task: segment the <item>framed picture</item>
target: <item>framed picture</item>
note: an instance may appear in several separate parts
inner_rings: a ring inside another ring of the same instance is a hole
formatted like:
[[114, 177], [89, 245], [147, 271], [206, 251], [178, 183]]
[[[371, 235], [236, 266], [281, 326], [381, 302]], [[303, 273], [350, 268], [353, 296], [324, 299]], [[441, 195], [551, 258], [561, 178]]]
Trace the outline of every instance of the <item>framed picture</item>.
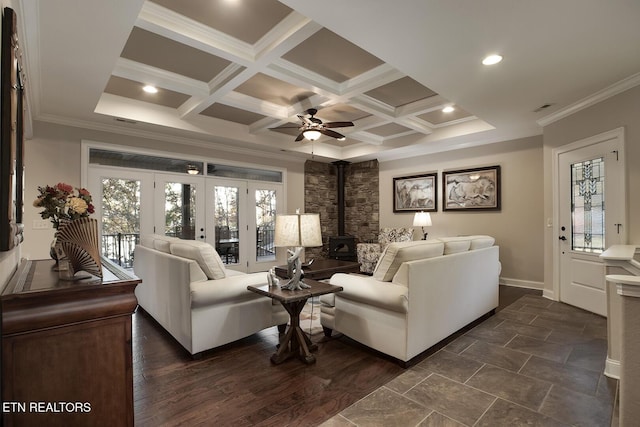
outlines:
[[0, 52], [0, 57], [2, 72], [0, 83], [1, 100], [0, 109], [1, 120], [0, 145], [0, 251], [11, 250], [22, 241], [23, 185], [24, 156], [23, 137], [23, 113], [24, 89], [20, 61], [21, 57], [18, 42], [16, 26], [17, 18], [12, 8], [3, 8], [2, 41]]
[[501, 206], [500, 189], [500, 166], [492, 166], [472, 169], [449, 171], [442, 172], [443, 186], [443, 211], [466, 210], [500, 210]]
[[437, 173], [429, 173], [427, 174], [393, 178], [393, 212], [399, 212], [432, 211], [437, 211]]

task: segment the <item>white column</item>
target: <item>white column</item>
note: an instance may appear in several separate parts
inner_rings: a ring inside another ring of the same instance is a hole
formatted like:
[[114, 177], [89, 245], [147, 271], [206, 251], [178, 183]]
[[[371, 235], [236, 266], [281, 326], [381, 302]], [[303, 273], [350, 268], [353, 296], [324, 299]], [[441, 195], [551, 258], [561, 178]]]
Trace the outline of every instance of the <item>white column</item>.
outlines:
[[621, 296], [621, 316], [620, 328], [621, 332], [620, 361], [620, 411], [619, 418], [621, 426], [634, 425], [640, 417], [640, 369], [640, 320], [640, 277], [627, 275], [607, 275], [606, 280], [616, 284], [617, 294]]

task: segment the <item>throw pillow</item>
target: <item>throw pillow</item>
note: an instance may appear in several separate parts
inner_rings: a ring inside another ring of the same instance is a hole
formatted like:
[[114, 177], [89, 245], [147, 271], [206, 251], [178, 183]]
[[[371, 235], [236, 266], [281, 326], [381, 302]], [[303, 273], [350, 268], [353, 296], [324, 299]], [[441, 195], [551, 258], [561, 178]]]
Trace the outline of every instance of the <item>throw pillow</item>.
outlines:
[[439, 238], [438, 240], [444, 243], [444, 253], [445, 255], [463, 252], [470, 250], [471, 241], [469, 237], [465, 236], [463, 237], [447, 237]]
[[188, 240], [180, 240], [170, 244], [171, 254], [196, 261], [206, 275], [210, 279], [221, 279], [226, 277], [225, 267], [218, 254], [211, 245], [204, 242]]
[[469, 237], [471, 241], [470, 250], [480, 249], [493, 246], [495, 242], [495, 238], [487, 235], [474, 235]]
[[393, 243], [389, 244], [380, 258], [373, 274], [373, 278], [380, 281], [390, 282], [403, 262], [429, 258], [442, 255], [444, 248], [444, 242], [435, 241], [417, 241]]

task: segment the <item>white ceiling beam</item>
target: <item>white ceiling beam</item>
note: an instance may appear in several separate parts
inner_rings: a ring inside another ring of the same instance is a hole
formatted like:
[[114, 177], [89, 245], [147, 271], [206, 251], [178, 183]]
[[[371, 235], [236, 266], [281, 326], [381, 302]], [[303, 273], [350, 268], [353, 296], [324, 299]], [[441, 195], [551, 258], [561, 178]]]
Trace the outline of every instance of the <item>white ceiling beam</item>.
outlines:
[[370, 70], [340, 84], [339, 93], [341, 96], [350, 98], [362, 94], [371, 90], [399, 79], [405, 77], [405, 75], [388, 64], [383, 64]]
[[225, 59], [247, 66], [254, 61], [255, 57], [253, 46], [247, 43], [230, 36], [154, 3], [146, 1], [135, 25], [139, 27], [175, 41]]
[[111, 75], [148, 84], [152, 84], [161, 88], [198, 97], [203, 97], [209, 95], [209, 88], [206, 83], [177, 74], [172, 72], [136, 62], [120, 57]]

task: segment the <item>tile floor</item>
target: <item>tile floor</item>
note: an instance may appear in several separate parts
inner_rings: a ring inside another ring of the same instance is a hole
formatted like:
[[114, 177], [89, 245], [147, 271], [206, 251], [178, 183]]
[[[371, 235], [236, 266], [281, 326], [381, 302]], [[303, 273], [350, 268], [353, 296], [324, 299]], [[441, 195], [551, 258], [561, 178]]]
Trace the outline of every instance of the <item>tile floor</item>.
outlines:
[[536, 295], [525, 295], [429, 357], [409, 369], [393, 380], [324, 423], [323, 427], [346, 426], [440, 426], [447, 427], [472, 426], [476, 427], [523, 426], [586, 426], [603, 427], [617, 424], [614, 408], [618, 382], [603, 375], [607, 349], [607, 330], [606, 319], [568, 305], [548, 300]]

